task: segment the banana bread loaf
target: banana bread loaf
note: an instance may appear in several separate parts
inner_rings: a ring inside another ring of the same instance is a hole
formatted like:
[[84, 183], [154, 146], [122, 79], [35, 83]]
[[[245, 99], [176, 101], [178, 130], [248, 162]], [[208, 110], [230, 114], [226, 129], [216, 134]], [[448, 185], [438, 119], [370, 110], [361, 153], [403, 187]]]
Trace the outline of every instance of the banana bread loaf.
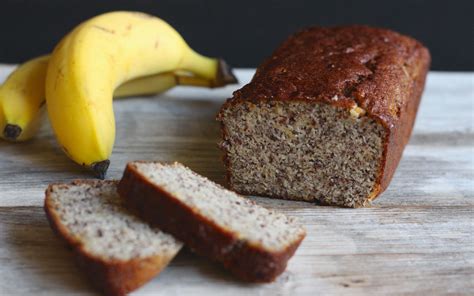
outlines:
[[322, 204], [349, 207], [364, 206], [386, 189], [394, 173], [411, 133], [430, 63], [430, 52], [416, 40], [389, 30], [360, 26], [324, 28], [315, 27], [304, 30], [290, 37], [259, 67], [251, 82], [236, 92], [222, 107], [217, 117], [221, 123], [223, 140], [219, 146], [223, 149], [229, 187], [239, 193], [315, 202]]

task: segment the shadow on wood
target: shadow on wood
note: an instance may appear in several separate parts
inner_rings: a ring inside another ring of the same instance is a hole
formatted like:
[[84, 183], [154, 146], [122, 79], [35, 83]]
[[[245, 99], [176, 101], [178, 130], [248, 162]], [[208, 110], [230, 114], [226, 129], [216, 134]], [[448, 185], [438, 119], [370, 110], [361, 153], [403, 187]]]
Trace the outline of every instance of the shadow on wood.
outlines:
[[25, 288], [30, 289], [23, 293], [32, 295], [41, 293], [52, 288], [57, 292], [62, 291], [61, 293], [67, 294], [72, 292], [79, 293], [95, 293], [84, 276], [75, 265], [72, 254], [61, 241], [61, 240], [54, 235], [48, 224], [46, 217], [41, 208], [25, 207], [2, 209], [2, 222], [6, 230], [5, 235], [7, 248], [11, 251], [10, 255], [11, 265], [10, 270], [15, 273], [19, 273], [30, 281], [25, 287], [20, 289], [12, 284], [12, 290], [17, 292]]
[[[0, 161], [5, 164], [2, 168], [4, 173], [8, 171], [12, 173], [19, 172], [26, 173], [37, 180], [39, 176], [35, 173], [41, 173], [40, 177], [46, 173], [60, 176], [59, 180], [64, 180], [76, 178], [89, 178], [93, 176], [87, 169], [78, 165], [68, 158], [63, 151], [61, 151], [48, 126], [43, 128], [41, 132], [34, 138], [25, 142], [13, 143], [4, 141], [0, 141], [0, 150], [2, 153], [0, 156]], [[28, 167], [20, 170], [17, 167]]]
[[188, 270], [183, 272], [185, 274], [194, 274], [201, 278], [207, 278], [211, 282], [218, 282], [228, 284], [236, 284], [240, 285], [244, 284], [250, 287], [256, 285], [253, 284], [242, 282], [235, 277], [228, 271], [223, 268], [219, 263], [210, 261], [209, 259], [205, 258], [193, 253], [192, 251], [185, 247], [172, 261], [171, 266], [175, 267], [179, 266], [184, 267]]
[[199, 173], [217, 182], [222, 184], [224, 180], [224, 169], [217, 144], [220, 138], [220, 132], [219, 125], [215, 118], [223, 101], [202, 98], [182, 99], [178, 96], [163, 95], [154, 99], [135, 99], [124, 102], [115, 102], [116, 114], [121, 119], [117, 123], [117, 136], [115, 148], [111, 159], [112, 163], [110, 171], [110, 176], [119, 178], [127, 161], [138, 160], [151, 160], [169, 162], [179, 161]]

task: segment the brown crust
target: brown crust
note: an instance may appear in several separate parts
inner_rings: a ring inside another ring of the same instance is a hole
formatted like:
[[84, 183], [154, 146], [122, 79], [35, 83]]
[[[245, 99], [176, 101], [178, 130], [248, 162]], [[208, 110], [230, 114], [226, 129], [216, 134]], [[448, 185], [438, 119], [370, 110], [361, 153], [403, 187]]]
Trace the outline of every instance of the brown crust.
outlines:
[[82, 245], [69, 234], [66, 228], [62, 225], [49, 197], [55, 186], [65, 186], [83, 184], [92, 184], [96, 186], [106, 183], [117, 183], [117, 181], [78, 180], [68, 184], [52, 184], [48, 186], [45, 193], [46, 195], [44, 207], [45, 213], [50, 225], [53, 230], [60, 238], [64, 240], [74, 253], [77, 265], [83, 270], [93, 285], [105, 295], [124, 295], [138, 288], [160, 273], [160, 272], [169, 262], [172, 258], [166, 258], [162, 256], [151, 256], [144, 258], [125, 261], [115, 260], [107, 260], [100, 258], [85, 251]]
[[[254, 102], [275, 100], [282, 101], [298, 101], [314, 103], [323, 103], [350, 109], [357, 105], [366, 111], [366, 115], [380, 123], [386, 130], [383, 154], [376, 183], [367, 200], [374, 199], [387, 188], [401, 157], [403, 150], [409, 139], [414, 123], [430, 62], [430, 52], [420, 43], [414, 39], [389, 30], [356, 25], [352, 26], [326, 28], [314, 27], [303, 30], [288, 38], [257, 70], [251, 82], [235, 92], [232, 97], [222, 107], [217, 117], [221, 124], [222, 136], [225, 142], [228, 136], [223, 120], [225, 110], [234, 105], [244, 102]], [[232, 170], [225, 147], [222, 147], [227, 173], [227, 180], [230, 187]], [[285, 196], [272, 196], [280, 199]], [[253, 194], [251, 191], [244, 194]]]
[[153, 184], [140, 174], [132, 164], [128, 164], [118, 187], [119, 194], [124, 198], [128, 208], [135, 210], [140, 217], [148, 222], [156, 225], [185, 243], [188, 247], [200, 255], [205, 256], [221, 263], [234, 274], [242, 280], [253, 282], [268, 282], [272, 281], [285, 270], [288, 261], [292, 256], [303, 239], [304, 235], [284, 250], [279, 252], [272, 252], [238, 239], [231, 233], [220, 227], [194, 211], [158, 186]]

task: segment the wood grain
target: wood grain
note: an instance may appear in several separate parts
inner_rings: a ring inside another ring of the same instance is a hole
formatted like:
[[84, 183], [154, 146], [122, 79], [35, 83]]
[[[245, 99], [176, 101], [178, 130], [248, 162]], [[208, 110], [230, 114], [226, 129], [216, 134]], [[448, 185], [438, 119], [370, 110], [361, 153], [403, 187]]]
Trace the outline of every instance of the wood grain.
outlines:
[[[264, 285], [251, 285], [238, 282], [218, 266], [186, 251], [182, 252], [161, 275], [133, 295], [336, 295], [340, 294], [355, 295], [470, 295], [474, 294], [474, 134], [473, 130], [474, 74], [462, 73], [430, 73], [427, 86], [413, 135], [390, 187], [369, 209], [342, 209], [302, 203], [252, 197], [260, 204], [298, 217], [309, 233], [286, 271], [275, 283]], [[20, 144], [0, 142], [0, 295], [7, 295], [90, 295], [95, 293], [75, 267], [69, 253], [49, 229], [42, 208], [45, 187], [49, 183], [90, 177], [89, 173], [68, 160], [59, 149], [49, 128], [45, 126], [34, 141]], [[236, 87], [214, 90], [178, 88], [156, 98], [133, 98], [114, 102], [117, 121], [117, 138], [108, 177], [119, 178], [127, 161], [139, 159], [180, 161], [213, 180], [223, 183], [223, 169], [216, 143], [220, 135], [214, 117], [222, 103]], [[238, 70], [238, 76], [243, 83], [250, 79], [253, 70]], [[0, 80], [12, 68], [0, 66]]]

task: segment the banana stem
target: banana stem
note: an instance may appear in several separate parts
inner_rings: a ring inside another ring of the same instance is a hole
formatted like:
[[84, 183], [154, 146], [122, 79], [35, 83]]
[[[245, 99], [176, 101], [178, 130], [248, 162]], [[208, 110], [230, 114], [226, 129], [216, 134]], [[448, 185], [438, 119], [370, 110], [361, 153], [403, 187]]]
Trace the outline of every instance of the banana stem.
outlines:
[[179, 68], [190, 72], [194, 75], [203, 79], [211, 81], [211, 85], [214, 87], [223, 86], [229, 84], [239, 83], [237, 79], [233, 73], [231, 68], [224, 60], [220, 59], [211, 58], [201, 55], [190, 48], [188, 48], [188, 51], [185, 55]]
[[198, 76], [207, 80], [213, 80], [216, 75], [218, 67], [218, 60], [201, 55], [190, 48], [188, 50], [184, 57], [180, 66], [178, 68], [189, 71], [193, 73]]

